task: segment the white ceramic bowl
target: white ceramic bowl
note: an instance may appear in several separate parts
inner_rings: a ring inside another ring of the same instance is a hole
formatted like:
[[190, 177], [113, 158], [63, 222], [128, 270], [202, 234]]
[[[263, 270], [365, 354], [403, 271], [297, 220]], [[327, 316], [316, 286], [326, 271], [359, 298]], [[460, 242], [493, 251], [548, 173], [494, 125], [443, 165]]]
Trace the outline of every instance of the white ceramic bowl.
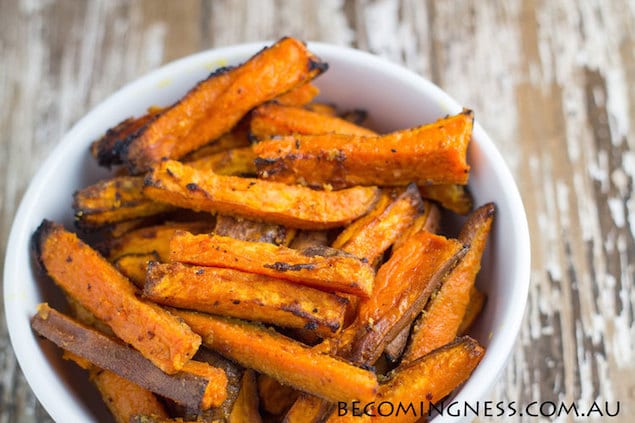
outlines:
[[[207, 51], [171, 63], [124, 87], [85, 116], [67, 133], [33, 179], [17, 211], [8, 243], [4, 276], [4, 296], [6, 315], [11, 341], [21, 367], [33, 391], [51, 416], [59, 422], [102, 420], [106, 412], [95, 389], [90, 386], [82, 372], [63, 360], [58, 349], [34, 336], [29, 322], [40, 302], [60, 303], [59, 293], [52, 283], [37, 279], [29, 249], [30, 237], [44, 217], [72, 227], [71, 195], [76, 189], [90, 184], [107, 175], [106, 171], [97, 167], [88, 152], [89, 143], [124, 118], [144, 113], [149, 105], [170, 105], [215, 67], [242, 62], [263, 47], [263, 42]], [[471, 334], [488, 348], [484, 358], [469, 380], [454, 397], [458, 402], [483, 400], [501, 373], [511, 353], [521, 322], [528, 294], [530, 251], [527, 222], [520, 196], [508, 168], [491, 140], [477, 122], [468, 154], [472, 170], [469, 184], [477, 206], [493, 200], [497, 206], [497, 217], [478, 283], [488, 296], [486, 307]], [[330, 70], [316, 80], [322, 98], [335, 103], [342, 109], [364, 108], [368, 110], [371, 125], [380, 132], [415, 126], [461, 111], [462, 107], [432, 83], [405, 69], [364, 52], [312, 42], [310, 49], [330, 64]], [[446, 419], [441, 416], [434, 419], [436, 423]]]

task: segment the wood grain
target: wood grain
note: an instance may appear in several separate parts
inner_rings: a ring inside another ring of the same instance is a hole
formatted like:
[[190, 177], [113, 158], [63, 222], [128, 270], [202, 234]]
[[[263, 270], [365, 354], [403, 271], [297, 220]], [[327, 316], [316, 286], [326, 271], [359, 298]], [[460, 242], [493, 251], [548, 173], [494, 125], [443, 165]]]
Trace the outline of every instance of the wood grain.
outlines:
[[[0, 102], [5, 110], [0, 116], [0, 256], [4, 256], [11, 221], [29, 180], [60, 138], [84, 113], [121, 86], [167, 61], [208, 48], [287, 35], [361, 48], [401, 64], [434, 81], [463, 104], [477, 111], [477, 118], [493, 138], [515, 175], [527, 210], [532, 240], [532, 269], [529, 305], [514, 355], [489, 399], [525, 405], [533, 401], [575, 401], [582, 406], [597, 401], [621, 401], [621, 416], [610, 421], [626, 421], [635, 414], [635, 195], [635, 3], [631, 0], [521, 0], [488, 2], [428, 0], [328, 0], [317, 2], [285, 0], [156, 1], [0, 0]], [[12, 353], [2, 312], [0, 316], [0, 422], [41, 422], [50, 420], [25, 383]]]

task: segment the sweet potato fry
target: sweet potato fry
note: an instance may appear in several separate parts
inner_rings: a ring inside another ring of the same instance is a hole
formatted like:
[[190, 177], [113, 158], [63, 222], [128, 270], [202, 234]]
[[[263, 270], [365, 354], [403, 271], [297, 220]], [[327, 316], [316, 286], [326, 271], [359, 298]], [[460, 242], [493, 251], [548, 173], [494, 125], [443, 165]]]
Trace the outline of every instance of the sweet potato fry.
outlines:
[[138, 350], [149, 360], [166, 373], [174, 373], [182, 368], [198, 349], [201, 339], [176, 317], [157, 305], [138, 300], [135, 287], [106, 260], [72, 233], [68, 232], [60, 225], [44, 220], [34, 235], [33, 242], [37, 259], [48, 274], [67, 294], [73, 297], [98, 318], [108, 324], [117, 336]]
[[256, 108], [252, 113], [250, 130], [251, 136], [260, 139], [275, 135], [310, 134], [325, 134], [329, 133], [357, 135], [362, 136], [375, 136], [375, 132], [334, 116], [330, 116], [297, 107], [290, 107], [272, 103], [267, 103]]
[[374, 187], [356, 187], [338, 191], [317, 191], [301, 186], [291, 186], [284, 184], [256, 179], [217, 175], [212, 172], [199, 171], [175, 161], [166, 161], [159, 164], [146, 178], [144, 192], [148, 197], [171, 204], [195, 210], [231, 215], [303, 229], [325, 229], [344, 225], [367, 212], [376, 200], [378, 189]]
[[167, 418], [169, 417], [163, 406], [152, 392], [110, 371], [96, 368], [90, 369], [90, 379], [98, 389], [105, 403], [115, 419], [116, 423], [129, 423], [131, 417], [137, 414], [142, 414], [153, 415], [162, 418]]
[[287, 412], [283, 420], [283, 423], [319, 423], [323, 416], [328, 416], [334, 408], [333, 404], [318, 397], [307, 394], [301, 394], [298, 398]]
[[439, 209], [435, 204], [428, 201], [423, 201], [423, 213], [416, 218], [409, 228], [405, 230], [401, 237], [396, 240], [393, 245], [393, 251], [398, 249], [412, 236], [418, 232], [423, 231], [434, 233], [438, 232], [440, 225], [441, 213]]
[[297, 391], [290, 387], [282, 384], [270, 376], [262, 374], [259, 375], [257, 380], [260, 403], [262, 409], [269, 414], [276, 416], [283, 415], [295, 401], [299, 394]]
[[117, 269], [121, 273], [131, 281], [140, 289], [143, 289], [145, 283], [147, 266], [150, 261], [159, 261], [159, 255], [155, 252], [147, 254], [129, 254], [121, 256], [114, 261], [114, 264]]
[[144, 297], [161, 304], [215, 314], [269, 323], [284, 327], [306, 328], [314, 330], [322, 336], [331, 336], [342, 327], [346, 301], [332, 294], [262, 275], [242, 272], [237, 270], [209, 267], [187, 266], [180, 263], [163, 264], [152, 262], [148, 267], [145, 287], [143, 293]]
[[467, 187], [463, 185], [453, 184], [445, 184], [441, 185], [422, 185], [419, 187], [421, 195], [423, 198], [435, 201], [439, 203], [443, 207], [458, 214], [465, 215], [469, 213], [473, 207], [473, 199]]
[[458, 335], [461, 336], [465, 335], [471, 327], [476, 319], [480, 314], [486, 300], [486, 295], [476, 287], [472, 287], [468, 304], [466, 309], [465, 314], [458, 329]]
[[448, 276], [438, 292], [426, 307], [425, 311], [414, 326], [410, 344], [404, 354], [402, 362], [408, 363], [452, 341], [457, 335], [468, 304], [471, 290], [480, 267], [481, 258], [485, 248], [489, 232], [494, 218], [495, 208], [494, 203], [488, 203], [475, 211], [467, 220], [459, 236], [459, 240], [469, 247], [467, 254], [461, 262]]
[[121, 142], [123, 146], [119, 148], [123, 161], [127, 163], [132, 173], [140, 173], [146, 171], [154, 164], [165, 158], [174, 159], [179, 158], [227, 132], [252, 108], [310, 80], [325, 70], [328, 66], [307, 50], [304, 44], [292, 38], [283, 38], [272, 46], [263, 50], [241, 65], [235, 68], [224, 68], [216, 71], [208, 78], [200, 83], [178, 102], [161, 113], [133, 137]]
[[231, 216], [222, 215], [218, 215], [216, 219], [216, 225], [214, 229], [215, 234], [245, 241], [256, 242], [262, 242], [285, 246], [289, 244], [295, 236], [296, 230], [279, 225], [270, 224], [243, 219], [239, 219]]
[[401, 236], [403, 231], [411, 225], [416, 217], [423, 211], [423, 204], [416, 185], [411, 184], [406, 190], [397, 195], [383, 211], [361, 226], [354, 223], [347, 228], [336, 240], [333, 245], [366, 261], [372, 265], [376, 264], [386, 250]]
[[[418, 422], [420, 418], [427, 417], [430, 405], [436, 403], [445, 397], [468, 378], [484, 355], [484, 349], [474, 340], [468, 337], [458, 339], [453, 343], [434, 351], [407, 365], [401, 365], [392, 373], [388, 382], [381, 385], [375, 403], [387, 402], [395, 405], [402, 404], [405, 409], [402, 414], [395, 413], [390, 416], [382, 417], [378, 415], [373, 417], [372, 421], [403, 423]], [[410, 403], [414, 407], [409, 408]]]
[[328, 231], [298, 231], [290, 243], [288, 247], [298, 250], [302, 250], [313, 247], [324, 247], [328, 246]]
[[304, 108], [310, 111], [324, 115], [329, 116], [333, 116], [333, 117], [337, 116], [337, 111], [334, 105], [330, 104], [322, 103], [310, 103], [306, 105], [305, 104]]
[[98, 247], [111, 261], [115, 261], [124, 256], [133, 254], [137, 255], [144, 254], [156, 254], [160, 261], [168, 261], [169, 257], [169, 242], [172, 237], [177, 231], [184, 230], [194, 233], [212, 233], [214, 225], [211, 221], [195, 221], [191, 222], [169, 222], [159, 225], [142, 228], [133, 231], [121, 237], [108, 240]]
[[96, 228], [110, 223], [123, 221], [135, 218], [156, 215], [174, 209], [174, 207], [167, 204], [150, 200], [143, 195], [143, 178], [131, 176], [122, 176], [101, 181], [74, 193], [73, 207], [77, 225], [83, 229]]
[[388, 360], [394, 363], [398, 361], [401, 357], [404, 351], [407, 344], [408, 339], [410, 335], [411, 325], [408, 325], [402, 329], [402, 330], [394, 339], [387, 344], [384, 350], [384, 354]]
[[358, 363], [372, 364], [379, 356], [387, 343], [412, 322], [421, 311], [430, 296], [466, 252], [466, 248], [456, 241], [422, 231], [411, 236], [404, 243], [378, 271], [372, 294], [369, 298], [360, 302], [358, 319], [353, 325], [357, 327], [357, 334], [352, 346], [351, 359]]
[[377, 380], [375, 374], [328, 355], [316, 352], [301, 344], [264, 327], [236, 320], [180, 310], [173, 311], [203, 337], [205, 345], [242, 365], [271, 376], [282, 383], [326, 399], [330, 401], [371, 400], [376, 396]]
[[247, 422], [252, 423], [262, 423], [262, 419], [259, 413], [259, 400], [255, 374], [253, 370], [247, 369], [243, 374], [241, 384], [241, 388], [237, 399], [235, 402], [230, 415], [228, 419], [228, 423], [243, 423]]
[[380, 185], [385, 186], [406, 185], [413, 181], [419, 185], [440, 184], [467, 184], [469, 167], [466, 161], [467, 148], [471, 137], [473, 116], [470, 110], [460, 114], [440, 120], [434, 123], [375, 137], [334, 134], [310, 135], [290, 135], [261, 142], [253, 146], [258, 157], [256, 163], [260, 176], [267, 179], [289, 183], [304, 182], [310, 186], [322, 186], [327, 183], [336, 189], [356, 185]]
[[200, 170], [211, 170], [220, 175], [233, 175], [240, 176], [256, 174], [255, 160], [256, 156], [252, 148], [249, 146], [224, 151], [209, 155], [187, 163], [187, 165]]
[[183, 365], [181, 371], [171, 375], [166, 374], [138, 352], [120, 342], [84, 325], [52, 309], [46, 304], [41, 304], [31, 323], [34, 330], [57, 345], [101, 368], [109, 370], [151, 391], [180, 403], [193, 407], [206, 408], [222, 403], [225, 397], [226, 376], [222, 370], [213, 368], [206, 363], [190, 361]]
[[286, 106], [293, 106], [298, 107], [303, 106], [311, 102], [320, 92], [319, 88], [310, 82], [298, 86], [283, 94], [275, 98], [273, 101], [278, 104]]
[[358, 258], [335, 249], [325, 248], [300, 251], [285, 247], [264, 243], [254, 243], [216, 235], [195, 235], [183, 231], [175, 233], [170, 242], [170, 260], [205, 266], [225, 267], [282, 279], [328, 291], [344, 292], [367, 297], [372, 289], [374, 270]]

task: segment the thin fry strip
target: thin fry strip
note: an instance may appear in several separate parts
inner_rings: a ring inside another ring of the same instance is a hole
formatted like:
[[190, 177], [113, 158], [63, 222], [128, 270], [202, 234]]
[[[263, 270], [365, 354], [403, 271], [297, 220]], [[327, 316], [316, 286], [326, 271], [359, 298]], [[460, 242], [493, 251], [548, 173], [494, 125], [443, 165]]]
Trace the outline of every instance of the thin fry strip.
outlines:
[[328, 291], [344, 292], [367, 297], [372, 290], [374, 271], [369, 265], [355, 257], [330, 248], [314, 248], [302, 251], [266, 243], [247, 242], [214, 234], [195, 235], [183, 231], [175, 233], [170, 242], [170, 260], [205, 266], [225, 267], [282, 279]]
[[[388, 382], [381, 385], [375, 403], [387, 402], [393, 404], [403, 404], [405, 408], [410, 404], [421, 404], [421, 408], [416, 406], [399, 415], [396, 413], [390, 416], [373, 416], [372, 421], [399, 423], [411, 423], [418, 422], [421, 417], [426, 417], [431, 404], [435, 404], [446, 396], [467, 379], [483, 357], [484, 349], [474, 340], [468, 337], [458, 339], [453, 343], [434, 351], [407, 365], [401, 365], [391, 374]], [[328, 420], [334, 422], [339, 420]]]
[[269, 375], [281, 382], [303, 391], [308, 392], [331, 401], [373, 400], [377, 390], [377, 380], [375, 374], [328, 355], [319, 353], [301, 344], [264, 327], [236, 320], [177, 310], [176, 312], [193, 330], [201, 335], [206, 346], [239, 363], [244, 366]]
[[286, 106], [293, 106], [298, 107], [303, 106], [311, 102], [320, 92], [319, 88], [311, 82], [309, 82], [298, 86], [283, 94], [275, 98], [273, 101], [278, 104]]
[[482, 310], [486, 299], [486, 295], [476, 287], [472, 287], [470, 294], [470, 298], [466, 309], [465, 314], [458, 329], [458, 335], [461, 336], [467, 334], [467, 333]]
[[351, 350], [351, 358], [354, 362], [370, 364], [376, 360], [384, 349], [386, 343], [390, 341], [412, 322], [421, 311], [430, 296], [467, 250], [457, 241], [422, 231], [410, 237], [379, 270], [376, 277], [373, 292], [370, 298], [360, 302], [358, 319], [353, 325], [358, 329]]
[[440, 184], [467, 184], [470, 166], [466, 162], [467, 147], [471, 138], [473, 116], [470, 110], [460, 114], [440, 120], [434, 123], [375, 137], [337, 134], [307, 135], [290, 135], [257, 143], [253, 147], [258, 157], [256, 163], [260, 176], [267, 179], [289, 183], [303, 182], [311, 186], [321, 186], [328, 184], [337, 189], [357, 185], [380, 185], [385, 186], [406, 185], [413, 182], [419, 185]]
[[459, 236], [459, 240], [470, 247], [467, 254], [458, 266], [451, 272], [434, 297], [427, 306], [426, 310], [415, 324], [410, 344], [404, 354], [402, 361], [408, 363], [451, 341], [456, 337], [469, 302], [470, 293], [479, 270], [481, 258], [485, 248], [489, 232], [494, 218], [495, 208], [494, 203], [488, 203], [475, 211], [467, 220]]
[[268, 103], [258, 107], [253, 111], [250, 126], [250, 132], [252, 136], [261, 139], [271, 136], [278, 135], [307, 134], [305, 135], [330, 133], [366, 136], [375, 136], [375, 132], [334, 116], [330, 116], [297, 107], [290, 107], [272, 103]]
[[117, 336], [134, 347], [163, 371], [170, 374], [180, 370], [195, 353], [202, 340], [177, 318], [158, 305], [139, 300], [136, 295], [136, 288], [105, 259], [83, 242], [74, 234], [67, 231], [60, 225], [44, 220], [34, 235], [34, 245], [37, 258], [52, 279], [68, 294], [76, 299], [90, 312], [110, 326]]
[[231, 215], [303, 229], [325, 229], [344, 225], [366, 213], [373, 206], [378, 194], [378, 189], [374, 187], [356, 187], [338, 191], [316, 191], [306, 187], [289, 185], [256, 179], [217, 175], [212, 172], [204, 172], [174, 161], [166, 161], [157, 165], [153, 172], [146, 177], [144, 191], [147, 196], [156, 200], [194, 210]]
[[441, 185], [422, 185], [419, 187], [421, 195], [423, 198], [435, 201], [439, 203], [443, 207], [458, 214], [466, 215], [473, 209], [473, 200], [469, 191], [465, 185], [453, 184], [443, 184]]
[[210, 267], [188, 266], [178, 263], [163, 264], [152, 262], [148, 267], [145, 287], [143, 293], [144, 297], [161, 304], [227, 316], [270, 323], [282, 327], [305, 328], [313, 330], [323, 336], [331, 336], [342, 327], [346, 301], [334, 295], [266, 276], [243, 272], [236, 270]]
[[188, 361], [183, 370], [171, 375], [166, 374], [135, 350], [54, 310], [46, 304], [41, 304], [31, 322], [34, 330], [57, 345], [101, 368], [109, 370], [151, 391], [185, 405], [200, 408], [208, 408], [214, 405], [220, 405], [225, 397], [226, 376], [222, 370], [213, 368], [205, 363]]
[[164, 111], [135, 137], [127, 142], [121, 150], [121, 156], [134, 174], [146, 171], [154, 164], [165, 158], [174, 159], [179, 158], [228, 131], [252, 108], [312, 79], [326, 69], [327, 65], [307, 50], [304, 44], [294, 38], [283, 38], [271, 47], [264, 49], [243, 64], [235, 68], [218, 70], [207, 79], [201, 82], [176, 104]]
[[159, 261], [161, 257], [155, 252], [147, 254], [128, 254], [118, 257], [113, 263], [117, 270], [134, 283], [137, 288], [143, 289], [146, 278], [146, 270], [149, 262], [154, 261]]

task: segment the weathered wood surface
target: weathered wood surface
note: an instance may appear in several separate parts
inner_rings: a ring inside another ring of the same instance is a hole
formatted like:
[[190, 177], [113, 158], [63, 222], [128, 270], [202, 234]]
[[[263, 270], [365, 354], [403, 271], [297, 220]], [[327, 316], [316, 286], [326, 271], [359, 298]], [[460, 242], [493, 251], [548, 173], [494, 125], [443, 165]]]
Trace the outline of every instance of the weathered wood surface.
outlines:
[[[15, 210], [30, 178], [67, 129], [88, 110], [124, 84], [170, 60], [208, 48], [289, 35], [361, 48], [403, 64], [440, 85], [459, 101], [477, 111], [477, 117], [496, 142], [515, 175], [527, 210], [532, 240], [532, 267], [530, 297], [519, 343], [502, 379], [490, 396], [492, 400], [526, 405], [533, 401], [574, 401], [583, 406], [594, 401], [621, 401], [621, 414], [611, 421], [630, 421], [635, 414], [635, 241], [635, 1], [514, 0], [510, 1], [331, 0], [317, 1], [270, 0], [236, 1], [127, 1], [0, 0], [0, 187], [0, 256], [4, 256], [8, 234]], [[23, 380], [10, 346], [3, 316], [0, 312], [0, 422], [40, 422], [50, 420]]]

